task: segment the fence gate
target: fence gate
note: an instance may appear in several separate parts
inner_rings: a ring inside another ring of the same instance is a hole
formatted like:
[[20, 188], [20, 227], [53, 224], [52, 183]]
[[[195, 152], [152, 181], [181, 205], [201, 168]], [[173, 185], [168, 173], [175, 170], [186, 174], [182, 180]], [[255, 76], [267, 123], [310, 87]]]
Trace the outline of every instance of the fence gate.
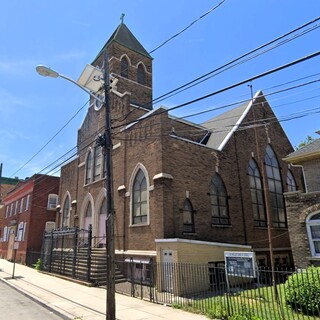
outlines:
[[90, 281], [91, 265], [91, 253], [92, 229], [87, 230], [75, 228], [67, 228], [69, 229], [55, 230], [44, 233], [43, 242], [41, 253], [41, 259], [45, 270], [49, 272], [56, 273], [87, 281]]

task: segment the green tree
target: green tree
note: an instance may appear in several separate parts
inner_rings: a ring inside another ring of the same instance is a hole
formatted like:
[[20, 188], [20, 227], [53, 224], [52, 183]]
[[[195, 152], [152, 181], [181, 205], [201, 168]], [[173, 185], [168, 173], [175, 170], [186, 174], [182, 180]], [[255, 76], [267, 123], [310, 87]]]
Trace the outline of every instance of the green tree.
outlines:
[[316, 139], [312, 137], [309, 134], [306, 139], [299, 143], [297, 147], [296, 145], [296, 150], [298, 150], [302, 148], [316, 140]]

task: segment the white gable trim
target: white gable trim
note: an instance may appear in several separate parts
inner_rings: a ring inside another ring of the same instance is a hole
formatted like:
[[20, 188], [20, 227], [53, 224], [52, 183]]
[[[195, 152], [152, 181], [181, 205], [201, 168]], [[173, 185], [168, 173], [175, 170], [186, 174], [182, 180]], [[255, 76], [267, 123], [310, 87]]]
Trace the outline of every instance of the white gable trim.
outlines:
[[260, 95], [262, 91], [260, 89], [250, 101], [247, 107], [235, 125], [222, 142], [219, 146], [217, 150], [222, 151], [222, 150], [230, 138], [237, 129], [241, 123], [248, 113], [250, 109], [252, 106], [254, 99], [255, 99]]

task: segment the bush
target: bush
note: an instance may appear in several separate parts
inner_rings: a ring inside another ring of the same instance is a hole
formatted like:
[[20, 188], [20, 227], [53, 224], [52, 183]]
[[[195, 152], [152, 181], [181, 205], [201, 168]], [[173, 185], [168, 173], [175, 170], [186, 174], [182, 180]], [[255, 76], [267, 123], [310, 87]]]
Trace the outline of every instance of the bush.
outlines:
[[39, 258], [35, 264], [34, 265], [34, 266], [37, 271], [41, 271], [43, 267], [42, 260]]
[[229, 316], [228, 320], [259, 320], [261, 319], [257, 316], [255, 316], [247, 306], [243, 304], [241, 307], [241, 312], [239, 313], [233, 314], [230, 318]]
[[287, 280], [285, 284], [285, 290], [286, 300], [293, 308], [297, 309], [301, 309], [302, 312], [308, 314], [313, 314], [318, 315], [320, 306], [320, 267], [311, 267], [303, 271], [290, 275]]

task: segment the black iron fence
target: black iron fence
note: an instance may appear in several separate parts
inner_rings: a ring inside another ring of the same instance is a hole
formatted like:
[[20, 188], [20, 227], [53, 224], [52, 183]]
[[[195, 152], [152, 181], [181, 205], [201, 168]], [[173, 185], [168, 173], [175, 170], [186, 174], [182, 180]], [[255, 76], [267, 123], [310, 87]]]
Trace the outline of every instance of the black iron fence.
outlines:
[[157, 263], [149, 261], [131, 259], [127, 261], [116, 261], [116, 270], [121, 270], [123, 280], [116, 284], [116, 291], [136, 298], [147, 299], [153, 302], [172, 305], [179, 308], [183, 308], [195, 312], [200, 312], [214, 319], [260, 320], [265, 319], [279, 320], [286, 319], [319, 319], [320, 305], [320, 273], [316, 268], [312, 273], [304, 271], [284, 270], [277, 270], [273, 272], [267, 269], [260, 269], [251, 275], [238, 269], [234, 274], [227, 274], [223, 266], [218, 267], [211, 264], [205, 265], [191, 264]]
[[[268, 269], [246, 270], [226, 270], [223, 262], [203, 264], [168, 263], [158, 263], [153, 260], [133, 257], [116, 256], [115, 267], [115, 284], [116, 292], [157, 303], [167, 304], [194, 312], [202, 313], [213, 319], [252, 320], [288, 320], [295, 319], [299, 320], [320, 319], [320, 269], [302, 270], [277, 269], [275, 272]], [[93, 239], [91, 230], [65, 229], [45, 233], [41, 255], [42, 266], [44, 270], [93, 283], [97, 285], [106, 285], [106, 254], [104, 248], [103, 241]], [[30, 257], [33, 262], [37, 255]]]

